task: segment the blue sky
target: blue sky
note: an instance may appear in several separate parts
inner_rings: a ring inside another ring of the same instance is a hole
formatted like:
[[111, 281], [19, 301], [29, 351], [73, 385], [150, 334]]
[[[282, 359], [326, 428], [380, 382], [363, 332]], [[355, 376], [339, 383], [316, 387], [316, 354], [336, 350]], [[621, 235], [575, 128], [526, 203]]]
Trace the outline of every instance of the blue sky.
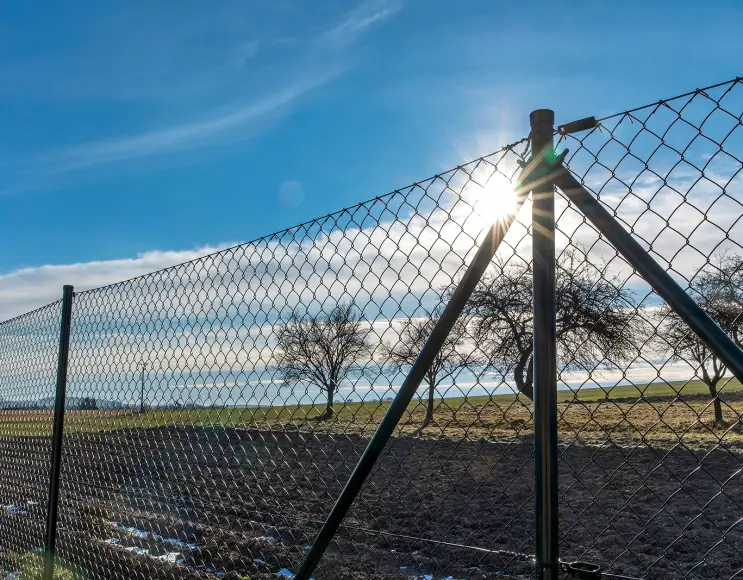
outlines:
[[[62, 282], [91, 287], [194, 257], [210, 249], [260, 236], [410, 183], [495, 149], [526, 134], [529, 111], [541, 107], [555, 108], [559, 122], [589, 115], [604, 115], [740, 75], [742, 5], [737, 2], [533, 2], [529, 4], [475, 1], [443, 2], [404, 0], [318, 3], [279, 1], [226, 2], [4, 3], [0, 9], [0, 236], [0, 275], [11, 287], [19, 277], [49, 289], [23, 307], [57, 296]], [[94, 278], [85, 276], [91, 264], [102, 264]]]

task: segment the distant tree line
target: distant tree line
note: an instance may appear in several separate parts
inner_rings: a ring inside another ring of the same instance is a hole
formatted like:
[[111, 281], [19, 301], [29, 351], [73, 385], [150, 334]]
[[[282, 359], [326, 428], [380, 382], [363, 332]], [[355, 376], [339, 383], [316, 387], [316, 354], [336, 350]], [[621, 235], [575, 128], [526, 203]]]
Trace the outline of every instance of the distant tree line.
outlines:
[[[33, 400], [0, 400], [0, 409], [7, 410], [50, 410], [54, 408], [54, 398], [48, 396], [48, 398]], [[86, 396], [82, 397], [76, 397], [68, 398], [66, 404], [66, 408], [72, 410], [94, 410], [98, 409], [98, 402], [95, 397]]]

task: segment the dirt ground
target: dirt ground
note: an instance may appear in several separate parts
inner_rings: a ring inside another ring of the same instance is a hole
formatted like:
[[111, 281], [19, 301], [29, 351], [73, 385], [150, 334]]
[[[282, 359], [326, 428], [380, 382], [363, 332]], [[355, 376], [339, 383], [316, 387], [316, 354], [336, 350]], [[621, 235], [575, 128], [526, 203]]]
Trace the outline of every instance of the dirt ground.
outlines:
[[[295, 571], [369, 439], [353, 435], [239, 429], [174, 427], [71, 435], [65, 442], [59, 552], [64, 562], [87, 578], [272, 578]], [[531, 578], [534, 570], [529, 558], [534, 552], [533, 458], [530, 438], [497, 441], [433, 439], [406, 436], [395, 439], [386, 451], [316, 573], [315, 579], [336, 578], [462, 579]], [[626, 446], [564, 445], [560, 457], [561, 556], [565, 560], [581, 560], [600, 564], [605, 570], [638, 578], [729, 579], [743, 573], [743, 507], [742, 454], [722, 449], [695, 451], [679, 446], [659, 449], [635, 442]], [[49, 440], [1, 438], [0, 453], [6, 459], [0, 467], [0, 503], [19, 505], [34, 497], [41, 505], [28, 507], [24, 516], [0, 511], [0, 559], [8, 570], [13, 556], [41, 545]], [[184, 562], [165, 562], [167, 552], [178, 552]], [[135, 555], [134, 549], [149, 549], [149, 555]], [[174, 548], [173, 540], [191, 544]]]

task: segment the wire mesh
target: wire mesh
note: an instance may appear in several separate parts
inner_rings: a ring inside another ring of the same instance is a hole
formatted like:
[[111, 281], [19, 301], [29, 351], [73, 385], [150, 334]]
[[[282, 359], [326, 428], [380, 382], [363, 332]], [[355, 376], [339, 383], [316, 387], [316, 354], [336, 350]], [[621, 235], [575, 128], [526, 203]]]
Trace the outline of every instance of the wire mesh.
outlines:
[[[574, 209], [563, 200], [558, 222], [558, 240], [565, 256], [581, 247], [580, 267], [602, 282], [590, 290], [594, 295], [608, 279], [615, 306], [595, 321], [598, 329], [621, 311], [623, 349], [601, 344], [594, 359], [580, 360], [591, 338], [585, 335], [564, 345], [560, 413], [561, 457], [561, 550], [564, 557], [598, 562], [614, 573], [651, 578], [734, 578], [743, 570], [741, 515], [741, 385], [731, 378], [724, 366]], [[740, 79], [601, 120], [600, 127], [588, 133], [561, 136], [562, 144], [572, 150], [566, 161], [569, 168], [697, 302], [740, 346], [742, 317], [743, 211], [743, 85]]]
[[49, 478], [48, 466], [51, 454], [51, 439], [61, 310], [58, 302], [0, 324], [0, 577], [31, 569], [40, 569], [45, 528]]
[[[509, 191], [529, 151], [525, 141], [408, 187], [287, 230], [180, 265], [114, 285], [76, 293], [72, 327], [57, 547], [60, 578], [290, 578], [299, 566], [487, 227], [513, 209]], [[561, 554], [564, 560], [594, 561], [608, 573], [640, 578], [733, 578], [741, 574], [741, 394], [743, 390], [579, 212], [557, 195], [557, 304]], [[531, 225], [529, 206], [521, 211], [383, 455], [314, 575], [318, 579], [480, 580], [533, 577], [534, 519]], [[743, 87], [740, 79], [604, 119], [596, 131], [558, 137], [558, 147], [570, 146], [567, 166], [736, 341], [741, 342], [743, 155]], [[30, 499], [45, 505], [51, 412], [58, 333], [59, 303], [0, 325], [2, 431], [0, 499], [16, 507]], [[34, 578], [23, 558], [39, 546], [44, 514], [33, 515], [30, 506], [21, 513], [0, 512], [0, 559], [7, 572]]]
[[[522, 143], [410, 187], [268, 237], [130, 281], [76, 294], [72, 332], [68, 392], [75, 409], [66, 414], [60, 516], [65, 523], [57, 541], [62, 564], [100, 577], [169, 576], [175, 573], [258, 578], [294, 573], [419, 349], [448, 291], [465, 270], [497, 208], [492, 199], [507, 195], [527, 149]], [[531, 442], [522, 440], [519, 424], [508, 425], [509, 413], [493, 403], [493, 396], [513, 392], [502, 378], [487, 372], [465, 322], [449, 339], [425, 385], [316, 573], [317, 578], [495, 577], [515, 575], [531, 567], [509, 554], [486, 554], [487, 550], [529, 551], [533, 529], [531, 510]], [[523, 223], [508, 235], [513, 249], [529, 240]], [[511, 396], [508, 406], [527, 408]]]

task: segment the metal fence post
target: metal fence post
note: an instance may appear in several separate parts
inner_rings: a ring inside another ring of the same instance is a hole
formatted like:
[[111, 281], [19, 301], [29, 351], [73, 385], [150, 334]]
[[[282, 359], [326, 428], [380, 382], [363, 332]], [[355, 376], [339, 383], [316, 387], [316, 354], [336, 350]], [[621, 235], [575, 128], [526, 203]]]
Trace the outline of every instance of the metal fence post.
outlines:
[[47, 512], [47, 516], [44, 552], [44, 580], [52, 580], [54, 571], [56, 548], [57, 520], [62, 450], [67, 377], [73, 295], [74, 288], [70, 285], [64, 285], [63, 290], [56, 388], [52, 438], [52, 447]]
[[[533, 262], [533, 334], [535, 465], [536, 521], [536, 554], [537, 576], [538, 580], [552, 580], [558, 577], [559, 556], [558, 535], [557, 475], [556, 344], [556, 276], [554, 186], [551, 179], [546, 179], [532, 190]], [[553, 110], [535, 110], [530, 117], [533, 158], [554, 157], [553, 136], [554, 114]]]

